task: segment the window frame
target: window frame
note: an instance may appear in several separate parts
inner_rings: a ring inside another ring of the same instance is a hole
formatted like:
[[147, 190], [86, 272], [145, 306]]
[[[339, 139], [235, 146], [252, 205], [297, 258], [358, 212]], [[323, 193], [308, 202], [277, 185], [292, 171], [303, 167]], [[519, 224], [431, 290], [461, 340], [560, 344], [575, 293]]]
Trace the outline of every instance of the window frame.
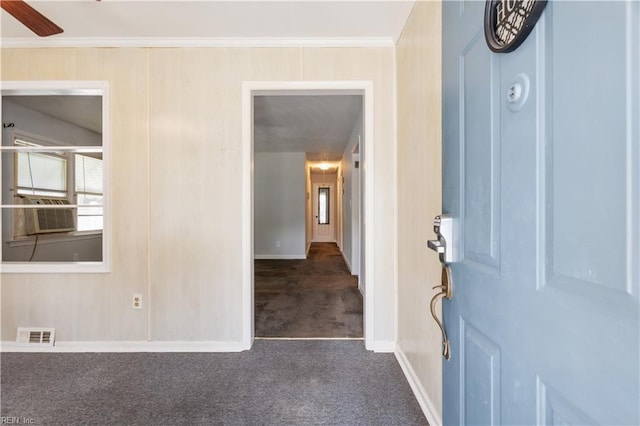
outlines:
[[[5, 273], [108, 273], [111, 269], [111, 239], [110, 180], [110, 152], [109, 83], [105, 81], [0, 81], [0, 96], [33, 95], [77, 95], [102, 96], [102, 146], [58, 146], [54, 144], [55, 151], [67, 151], [68, 155], [101, 152], [103, 164], [103, 202], [102, 257], [101, 261], [36, 262], [24, 262], [2, 261], [2, 250], [4, 243], [0, 244], [0, 272]], [[86, 238], [91, 235], [98, 235], [100, 230], [51, 235], [51, 240]], [[0, 143], [0, 155], [27, 150], [23, 148], [13, 146], [13, 134], [30, 135], [16, 127], [12, 133], [11, 145], [6, 146]], [[67, 158], [67, 192], [69, 197], [75, 197], [75, 181], [70, 181], [69, 168], [74, 163]], [[24, 207], [18, 205], [2, 203], [0, 210], [0, 221], [4, 210]], [[54, 151], [50, 145], [40, 148], [31, 148], [32, 151]], [[0, 185], [0, 203], [4, 198], [3, 185]], [[7, 237], [2, 234], [0, 229], [0, 236], [3, 242]], [[45, 236], [40, 243], [45, 243], [49, 236]], [[0, 176], [2, 173], [2, 161], [0, 161]], [[0, 116], [2, 116], [2, 106], [0, 101]], [[79, 207], [76, 203], [68, 207]], [[36, 136], [35, 139], [42, 139]]]

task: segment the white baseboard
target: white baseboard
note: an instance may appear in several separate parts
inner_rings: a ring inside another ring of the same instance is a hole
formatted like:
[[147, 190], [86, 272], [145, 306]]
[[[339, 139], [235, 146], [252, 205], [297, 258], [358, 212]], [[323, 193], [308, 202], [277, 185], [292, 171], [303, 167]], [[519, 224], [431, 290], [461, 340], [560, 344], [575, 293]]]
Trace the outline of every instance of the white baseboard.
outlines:
[[352, 272], [352, 269], [351, 264], [349, 260], [346, 256], [342, 250], [341, 248], [340, 251], [345, 262], [347, 266], [350, 273]]
[[437, 426], [442, 425], [442, 420], [433, 402], [428, 395], [421, 383], [409, 361], [399, 345], [396, 345], [395, 355], [414, 394], [428, 422], [432, 426]]
[[56, 342], [53, 347], [31, 346], [9, 341], [0, 342], [0, 352], [240, 352], [246, 350], [246, 346], [241, 342], [209, 341], [84, 341], [72, 342], [68, 341]]
[[302, 255], [298, 254], [292, 255], [259, 255], [257, 254], [253, 256], [255, 260], [283, 260], [302, 259], [306, 259], [306, 255], [302, 254]]
[[396, 345], [395, 341], [373, 341], [370, 343], [366, 342], [366, 349], [378, 353], [394, 353], [396, 349]]

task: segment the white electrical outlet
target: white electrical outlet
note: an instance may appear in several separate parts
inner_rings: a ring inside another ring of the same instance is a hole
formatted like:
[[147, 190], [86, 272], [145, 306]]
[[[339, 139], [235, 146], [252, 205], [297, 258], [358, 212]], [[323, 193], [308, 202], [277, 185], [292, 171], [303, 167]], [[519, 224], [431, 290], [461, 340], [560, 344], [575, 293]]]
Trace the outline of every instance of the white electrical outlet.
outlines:
[[281, 247], [281, 243], [278, 239], [278, 241], [276, 241], [276, 247], [279, 248]]
[[142, 310], [142, 294], [133, 294], [132, 301], [132, 309]]

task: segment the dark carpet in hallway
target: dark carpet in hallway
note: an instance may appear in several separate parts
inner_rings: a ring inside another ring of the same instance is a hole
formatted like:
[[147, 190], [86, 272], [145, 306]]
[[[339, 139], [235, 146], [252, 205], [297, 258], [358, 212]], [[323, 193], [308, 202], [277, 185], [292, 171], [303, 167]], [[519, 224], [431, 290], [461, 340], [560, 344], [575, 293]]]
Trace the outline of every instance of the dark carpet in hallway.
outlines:
[[338, 248], [335, 243], [312, 243], [307, 260], [255, 260], [255, 332], [257, 337], [363, 337], [363, 303], [361, 294], [358, 289], [357, 277], [351, 275]]
[[287, 341], [257, 340], [252, 350], [240, 353], [2, 353], [0, 358], [2, 398], [0, 415], [19, 418], [23, 425], [32, 420], [33, 424], [70, 425], [293, 425], [423, 425], [427, 422], [393, 354], [383, 354], [367, 352], [362, 341]]

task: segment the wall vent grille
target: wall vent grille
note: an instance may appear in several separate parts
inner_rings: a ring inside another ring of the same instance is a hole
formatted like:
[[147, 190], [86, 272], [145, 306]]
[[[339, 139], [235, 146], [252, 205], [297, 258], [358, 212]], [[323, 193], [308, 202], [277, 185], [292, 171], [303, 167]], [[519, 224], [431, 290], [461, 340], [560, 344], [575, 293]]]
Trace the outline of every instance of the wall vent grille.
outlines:
[[17, 343], [21, 345], [53, 347], [55, 340], [55, 328], [35, 328], [19, 327], [17, 334]]

